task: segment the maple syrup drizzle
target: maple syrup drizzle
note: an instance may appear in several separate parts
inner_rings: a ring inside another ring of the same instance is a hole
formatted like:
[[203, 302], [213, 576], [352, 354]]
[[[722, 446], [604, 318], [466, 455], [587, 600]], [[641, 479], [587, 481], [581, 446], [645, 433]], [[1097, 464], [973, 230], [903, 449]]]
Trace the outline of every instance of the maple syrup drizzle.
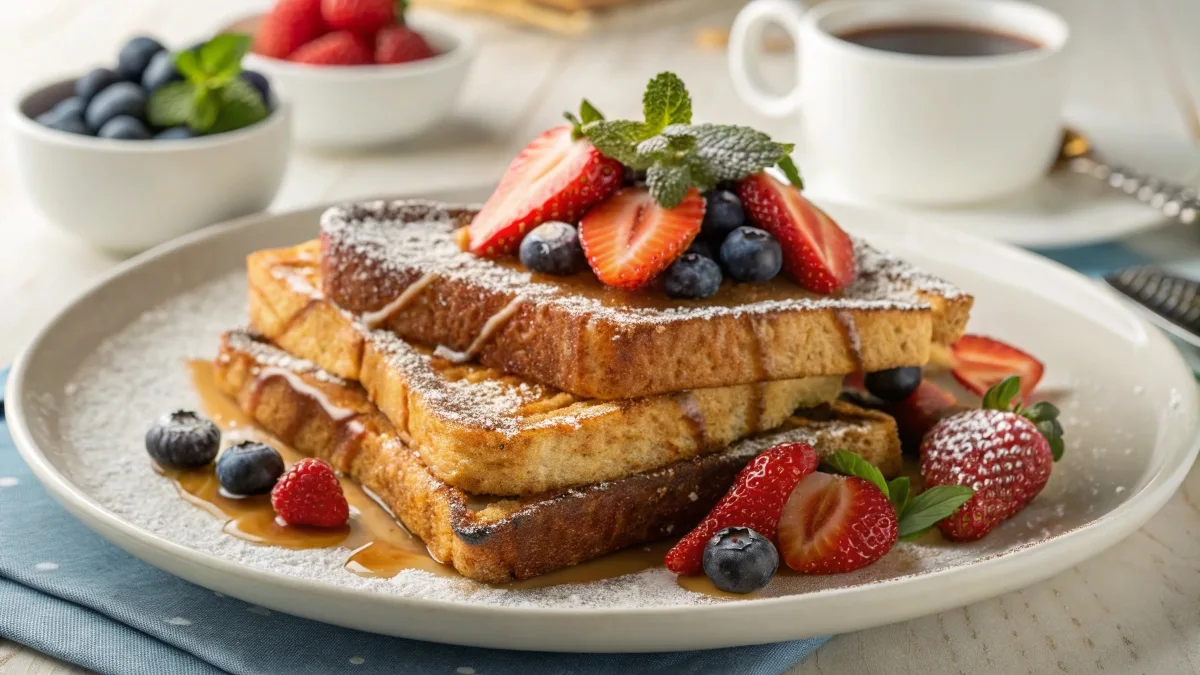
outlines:
[[428, 271], [415, 282], [404, 289], [397, 298], [378, 310], [361, 314], [361, 320], [368, 329], [375, 329], [382, 325], [394, 315], [410, 304], [414, 298], [436, 279], [437, 275]]
[[[277, 520], [268, 495], [237, 497], [222, 492], [212, 465], [196, 469], [177, 469], [155, 466], [156, 471], [173, 481], [183, 499], [225, 521], [222, 531], [251, 543], [297, 549], [342, 547], [351, 550], [344, 569], [361, 576], [387, 579], [406, 570], [418, 569], [445, 576], [459, 576], [455, 569], [434, 559], [421, 540], [407, 531], [386, 508], [356, 482], [343, 476], [339, 479], [352, 513], [348, 524], [340, 528], [325, 529], [287, 525]], [[305, 457], [259, 427], [237, 402], [223, 394], [216, 385], [212, 362], [194, 359], [188, 363], [194, 388], [203, 405], [204, 411], [222, 430], [222, 448], [247, 440], [262, 442], [277, 449], [288, 466]], [[499, 585], [503, 588], [526, 589], [562, 584], [595, 582], [659, 567], [674, 540], [634, 546], [588, 562], [522, 581]], [[681, 588], [722, 598], [743, 597], [721, 592], [702, 576], [677, 578]], [[353, 412], [333, 404], [321, 391], [305, 384], [306, 389], [297, 389], [326, 409]], [[265, 367], [259, 374], [256, 395], [264, 382], [281, 374]], [[358, 424], [353, 414], [342, 422], [347, 425]], [[293, 386], [298, 378], [289, 371], [288, 383]], [[251, 410], [258, 404], [251, 396]]]
[[498, 330], [502, 328], [520, 308], [526, 301], [525, 297], [518, 295], [511, 300], [505, 307], [489, 318], [482, 328], [480, 333], [465, 351], [456, 351], [442, 345], [437, 346], [434, 355], [456, 364], [464, 363], [473, 359]]
[[839, 310], [835, 312], [835, 316], [840, 327], [847, 346], [853, 359], [856, 373], [863, 371], [863, 362], [861, 350], [861, 343], [853, 313], [843, 310]]
[[688, 391], [677, 395], [675, 399], [684, 417], [688, 422], [694, 440], [697, 448], [706, 448], [708, 443], [707, 421], [702, 408], [694, 393]]

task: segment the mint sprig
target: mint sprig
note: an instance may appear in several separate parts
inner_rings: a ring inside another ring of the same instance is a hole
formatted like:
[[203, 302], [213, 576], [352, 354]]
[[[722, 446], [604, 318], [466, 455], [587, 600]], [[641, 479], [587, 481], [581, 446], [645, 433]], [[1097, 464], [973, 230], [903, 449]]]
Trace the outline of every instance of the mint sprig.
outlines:
[[250, 47], [251, 39], [248, 35], [234, 34], [223, 34], [194, 49], [176, 54], [176, 68], [185, 80], [166, 85], [152, 94], [147, 104], [147, 119], [153, 125], [158, 127], [189, 126], [194, 132], [209, 134], [236, 130], [256, 123], [267, 117], [269, 112], [257, 89], [240, 78], [242, 60]]
[[585, 99], [578, 117], [565, 113], [573, 125], [576, 137], [586, 137], [600, 152], [632, 169], [647, 171], [647, 186], [656, 202], [667, 209], [676, 206], [693, 186], [702, 191], [710, 189], [720, 181], [739, 180], [777, 164], [794, 185], [802, 188], [799, 173], [790, 157], [794, 145], [774, 142], [768, 135], [750, 128], [736, 125], [692, 124], [692, 101], [684, 83], [674, 73], [662, 72], [650, 81], [643, 96], [643, 120], [605, 120]]
[[900, 539], [906, 541], [918, 538], [930, 530], [940, 521], [948, 517], [973, 496], [974, 492], [970, 487], [957, 485], [945, 485], [932, 487], [910, 497], [910, 480], [906, 477], [899, 477], [888, 483], [878, 469], [853, 452], [838, 451], [823, 460], [829, 468], [840, 474], [859, 477], [872, 483], [891, 501], [897, 515]]

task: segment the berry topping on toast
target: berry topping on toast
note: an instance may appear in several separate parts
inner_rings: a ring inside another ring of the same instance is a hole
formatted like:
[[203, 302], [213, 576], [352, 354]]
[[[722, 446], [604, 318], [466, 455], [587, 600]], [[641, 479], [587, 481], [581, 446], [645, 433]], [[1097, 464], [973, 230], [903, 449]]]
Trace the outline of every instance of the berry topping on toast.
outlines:
[[571, 126], [559, 126], [544, 132], [530, 143], [510, 164], [498, 186], [469, 226], [469, 251], [477, 255], [495, 256], [514, 252], [527, 232], [545, 222], [554, 220], [575, 223], [588, 209], [612, 195], [621, 185], [623, 170], [619, 162], [603, 155], [588, 140], [575, 138]]
[[984, 394], [983, 408], [959, 413], [939, 421], [926, 436], [921, 447], [921, 472], [926, 486], [953, 485], [970, 486], [975, 495], [938, 526], [946, 536], [955, 540], [975, 540], [983, 537], [998, 525], [1024, 508], [1046, 486], [1053, 464], [1063, 453], [1063, 430], [1057, 419], [1058, 410], [1050, 403], [1040, 402], [1025, 408], [1013, 401], [1021, 390], [1020, 377], [1008, 377]]
[[771, 233], [783, 247], [783, 270], [793, 281], [809, 291], [822, 294], [833, 294], [853, 281], [856, 273], [854, 249], [851, 239], [830, 217], [803, 197], [797, 187], [782, 183], [762, 171], [741, 181], [739, 194], [750, 222]]
[[641, 188], [626, 188], [588, 212], [580, 223], [580, 239], [589, 264], [601, 282], [607, 285], [628, 290], [635, 290], [648, 284], [681, 255], [699, 232], [704, 215], [705, 201], [694, 187], [676, 207], [668, 209], [656, 203], [648, 190]]

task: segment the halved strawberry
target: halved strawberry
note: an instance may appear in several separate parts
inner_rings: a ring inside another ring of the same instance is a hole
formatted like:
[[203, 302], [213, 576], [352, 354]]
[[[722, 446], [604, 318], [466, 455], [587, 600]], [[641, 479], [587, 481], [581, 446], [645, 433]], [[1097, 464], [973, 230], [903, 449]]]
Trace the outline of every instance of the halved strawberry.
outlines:
[[627, 188], [589, 210], [580, 223], [580, 239], [589, 264], [601, 282], [613, 287], [634, 290], [648, 284], [686, 250], [700, 230], [705, 211], [705, 199], [692, 187], [681, 203], [671, 209], [665, 209], [658, 205], [645, 188]]
[[992, 338], [978, 335], [964, 335], [951, 346], [954, 363], [952, 371], [955, 378], [967, 389], [980, 396], [1008, 376], [1016, 375], [1021, 378], [1021, 399], [1027, 399], [1043, 376], [1044, 366], [1039, 360], [1017, 348]]
[[792, 492], [783, 509], [778, 525], [779, 552], [788, 566], [797, 571], [812, 574], [830, 574], [847, 572], [862, 568], [878, 560], [889, 551], [898, 539], [899, 527], [897, 515], [889, 498], [877, 487], [863, 478], [815, 472], [802, 479]]
[[753, 224], [771, 233], [783, 247], [783, 270], [792, 280], [804, 288], [816, 293], [827, 294], [834, 293], [852, 282], [856, 273], [855, 253], [851, 239], [830, 217], [803, 197], [797, 187], [779, 182], [764, 171], [744, 179], [738, 186], [738, 192], [748, 217]]
[[623, 168], [619, 162], [603, 155], [586, 139], [573, 139], [571, 126], [560, 126], [546, 131], [532, 141], [510, 164], [496, 189], [469, 226], [469, 251], [477, 255], [492, 256], [510, 253], [516, 249], [526, 232], [546, 221], [557, 220], [574, 224], [589, 208], [610, 196], [622, 184]]

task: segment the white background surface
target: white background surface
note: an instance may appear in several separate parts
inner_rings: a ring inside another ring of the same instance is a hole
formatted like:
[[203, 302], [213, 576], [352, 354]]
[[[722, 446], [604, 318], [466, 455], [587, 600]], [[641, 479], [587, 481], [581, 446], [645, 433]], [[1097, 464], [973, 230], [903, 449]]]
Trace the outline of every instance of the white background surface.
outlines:
[[[586, 95], [611, 116], [634, 114], [646, 79], [662, 69], [676, 70], [690, 86], [698, 114], [711, 121], [750, 123], [786, 141], [795, 123], [758, 117], [737, 100], [725, 72], [723, 53], [696, 49], [693, 39], [698, 28], [727, 25], [741, 0], [671, 0], [619, 21], [624, 29], [568, 40], [471, 19], [482, 35], [482, 50], [454, 118], [428, 140], [374, 154], [336, 157], [296, 154], [275, 210], [342, 198], [492, 181], [526, 141]], [[1093, 673], [1200, 673], [1200, 473], [1198, 469], [1166, 508], [1142, 530], [1103, 555], [1037, 586], [962, 609], [883, 628], [836, 637], [792, 673]], [[1200, 40], [1200, 4], [1190, 0], [1041, 0], [1067, 18], [1075, 32], [1070, 104], [1134, 120], [1189, 145], [1200, 139]], [[0, 99], [7, 103], [28, 83], [113, 61], [120, 41], [138, 31], [150, 32], [178, 45], [266, 3], [259, 0], [0, 0]], [[9, 363], [33, 330], [90, 279], [118, 261], [68, 238], [44, 222], [22, 194], [9, 163], [0, 164], [0, 307], [5, 308], [0, 339], [0, 363]], [[76, 672], [75, 670], [0, 639], [0, 673]], [[1200, 251], [1190, 231], [1170, 230], [1138, 239], [1132, 246], [1187, 257]], [[9, 139], [3, 135], [0, 150], [8, 160]]]

